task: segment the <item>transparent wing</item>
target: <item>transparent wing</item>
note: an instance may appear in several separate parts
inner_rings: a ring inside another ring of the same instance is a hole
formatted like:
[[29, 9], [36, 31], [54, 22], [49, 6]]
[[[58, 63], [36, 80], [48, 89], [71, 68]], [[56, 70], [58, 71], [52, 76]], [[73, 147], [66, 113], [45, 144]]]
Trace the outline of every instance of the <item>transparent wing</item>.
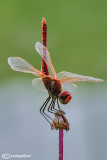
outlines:
[[32, 85], [38, 89], [43, 91], [46, 92], [47, 91], [43, 84], [42, 80], [40, 79], [42, 78], [37, 78], [32, 80]]
[[58, 79], [62, 82], [68, 82], [69, 83], [81, 81], [95, 82], [103, 82], [103, 80], [101, 79], [96, 78], [87, 76], [79, 75], [64, 71], [61, 72], [57, 74], [57, 79]]
[[71, 93], [72, 92], [77, 88], [77, 84], [73, 83], [70, 83], [62, 82], [62, 86], [63, 90], [65, 90]]
[[50, 74], [53, 78], [56, 78], [56, 73], [52, 64], [51, 60], [50, 55], [46, 47], [39, 42], [38, 41], [35, 45], [35, 47], [40, 56], [43, 58], [48, 67]]
[[8, 59], [8, 63], [11, 67], [13, 70], [27, 73], [31, 73], [35, 75], [40, 77], [40, 76], [44, 75], [44, 74], [33, 67], [33, 66], [23, 59], [19, 57], [9, 57]]

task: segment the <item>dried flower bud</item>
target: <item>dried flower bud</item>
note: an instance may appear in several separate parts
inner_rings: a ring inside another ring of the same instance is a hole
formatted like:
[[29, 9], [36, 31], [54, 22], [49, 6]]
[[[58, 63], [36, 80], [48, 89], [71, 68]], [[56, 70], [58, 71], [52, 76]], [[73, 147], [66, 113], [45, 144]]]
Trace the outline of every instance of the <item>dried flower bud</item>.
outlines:
[[54, 129], [58, 130], [59, 128], [67, 131], [69, 130], [69, 125], [68, 121], [64, 115], [65, 114], [64, 111], [61, 110], [55, 113], [55, 117], [52, 124], [52, 129]]

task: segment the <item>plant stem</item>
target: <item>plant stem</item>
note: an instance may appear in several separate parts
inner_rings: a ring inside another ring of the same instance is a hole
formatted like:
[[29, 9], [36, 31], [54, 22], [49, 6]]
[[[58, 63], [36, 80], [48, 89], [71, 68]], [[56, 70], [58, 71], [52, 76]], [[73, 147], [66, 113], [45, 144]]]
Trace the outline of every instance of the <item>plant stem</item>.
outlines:
[[59, 160], [63, 160], [63, 129], [60, 129], [59, 127]]

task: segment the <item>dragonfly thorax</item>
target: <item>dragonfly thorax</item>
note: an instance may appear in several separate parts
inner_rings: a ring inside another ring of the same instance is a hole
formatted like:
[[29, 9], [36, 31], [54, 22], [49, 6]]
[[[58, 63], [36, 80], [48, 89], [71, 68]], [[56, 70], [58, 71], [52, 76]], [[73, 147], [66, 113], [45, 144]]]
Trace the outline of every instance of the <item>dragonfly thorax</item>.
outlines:
[[72, 98], [71, 94], [67, 91], [62, 91], [59, 96], [59, 101], [63, 104], [68, 104], [66, 103], [70, 102], [71, 98]]
[[62, 91], [62, 85], [60, 81], [56, 79], [54, 79], [50, 77], [46, 76], [47, 77], [43, 77], [42, 80], [44, 85], [48, 92], [51, 97], [57, 97], [57, 99]]

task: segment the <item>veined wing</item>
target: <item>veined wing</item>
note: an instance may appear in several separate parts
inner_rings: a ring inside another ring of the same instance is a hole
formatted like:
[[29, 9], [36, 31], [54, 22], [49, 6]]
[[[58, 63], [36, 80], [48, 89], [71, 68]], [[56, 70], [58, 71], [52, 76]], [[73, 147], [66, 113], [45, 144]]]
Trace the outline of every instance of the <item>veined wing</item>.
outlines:
[[71, 93], [72, 92], [77, 88], [77, 84], [76, 83], [72, 83], [62, 82], [62, 86], [63, 90], [65, 90]]
[[34, 74], [35, 76], [39, 76], [40, 77], [44, 75], [43, 73], [33, 67], [33, 66], [23, 59], [19, 57], [9, 57], [8, 59], [8, 63], [11, 67], [13, 70], [22, 72]]
[[62, 82], [68, 82], [69, 83], [82, 81], [95, 82], [103, 82], [103, 80], [101, 79], [96, 78], [87, 76], [79, 75], [64, 71], [61, 72], [57, 74], [57, 79], [58, 79]]
[[40, 79], [42, 78], [37, 78], [32, 80], [32, 85], [38, 89], [43, 91], [46, 92], [47, 91], [43, 84], [42, 80]]
[[35, 45], [35, 47], [37, 51], [42, 58], [42, 60], [43, 58], [48, 67], [50, 74], [53, 78], [56, 78], [56, 73], [52, 64], [51, 60], [50, 55], [46, 47], [39, 42], [38, 41]]

